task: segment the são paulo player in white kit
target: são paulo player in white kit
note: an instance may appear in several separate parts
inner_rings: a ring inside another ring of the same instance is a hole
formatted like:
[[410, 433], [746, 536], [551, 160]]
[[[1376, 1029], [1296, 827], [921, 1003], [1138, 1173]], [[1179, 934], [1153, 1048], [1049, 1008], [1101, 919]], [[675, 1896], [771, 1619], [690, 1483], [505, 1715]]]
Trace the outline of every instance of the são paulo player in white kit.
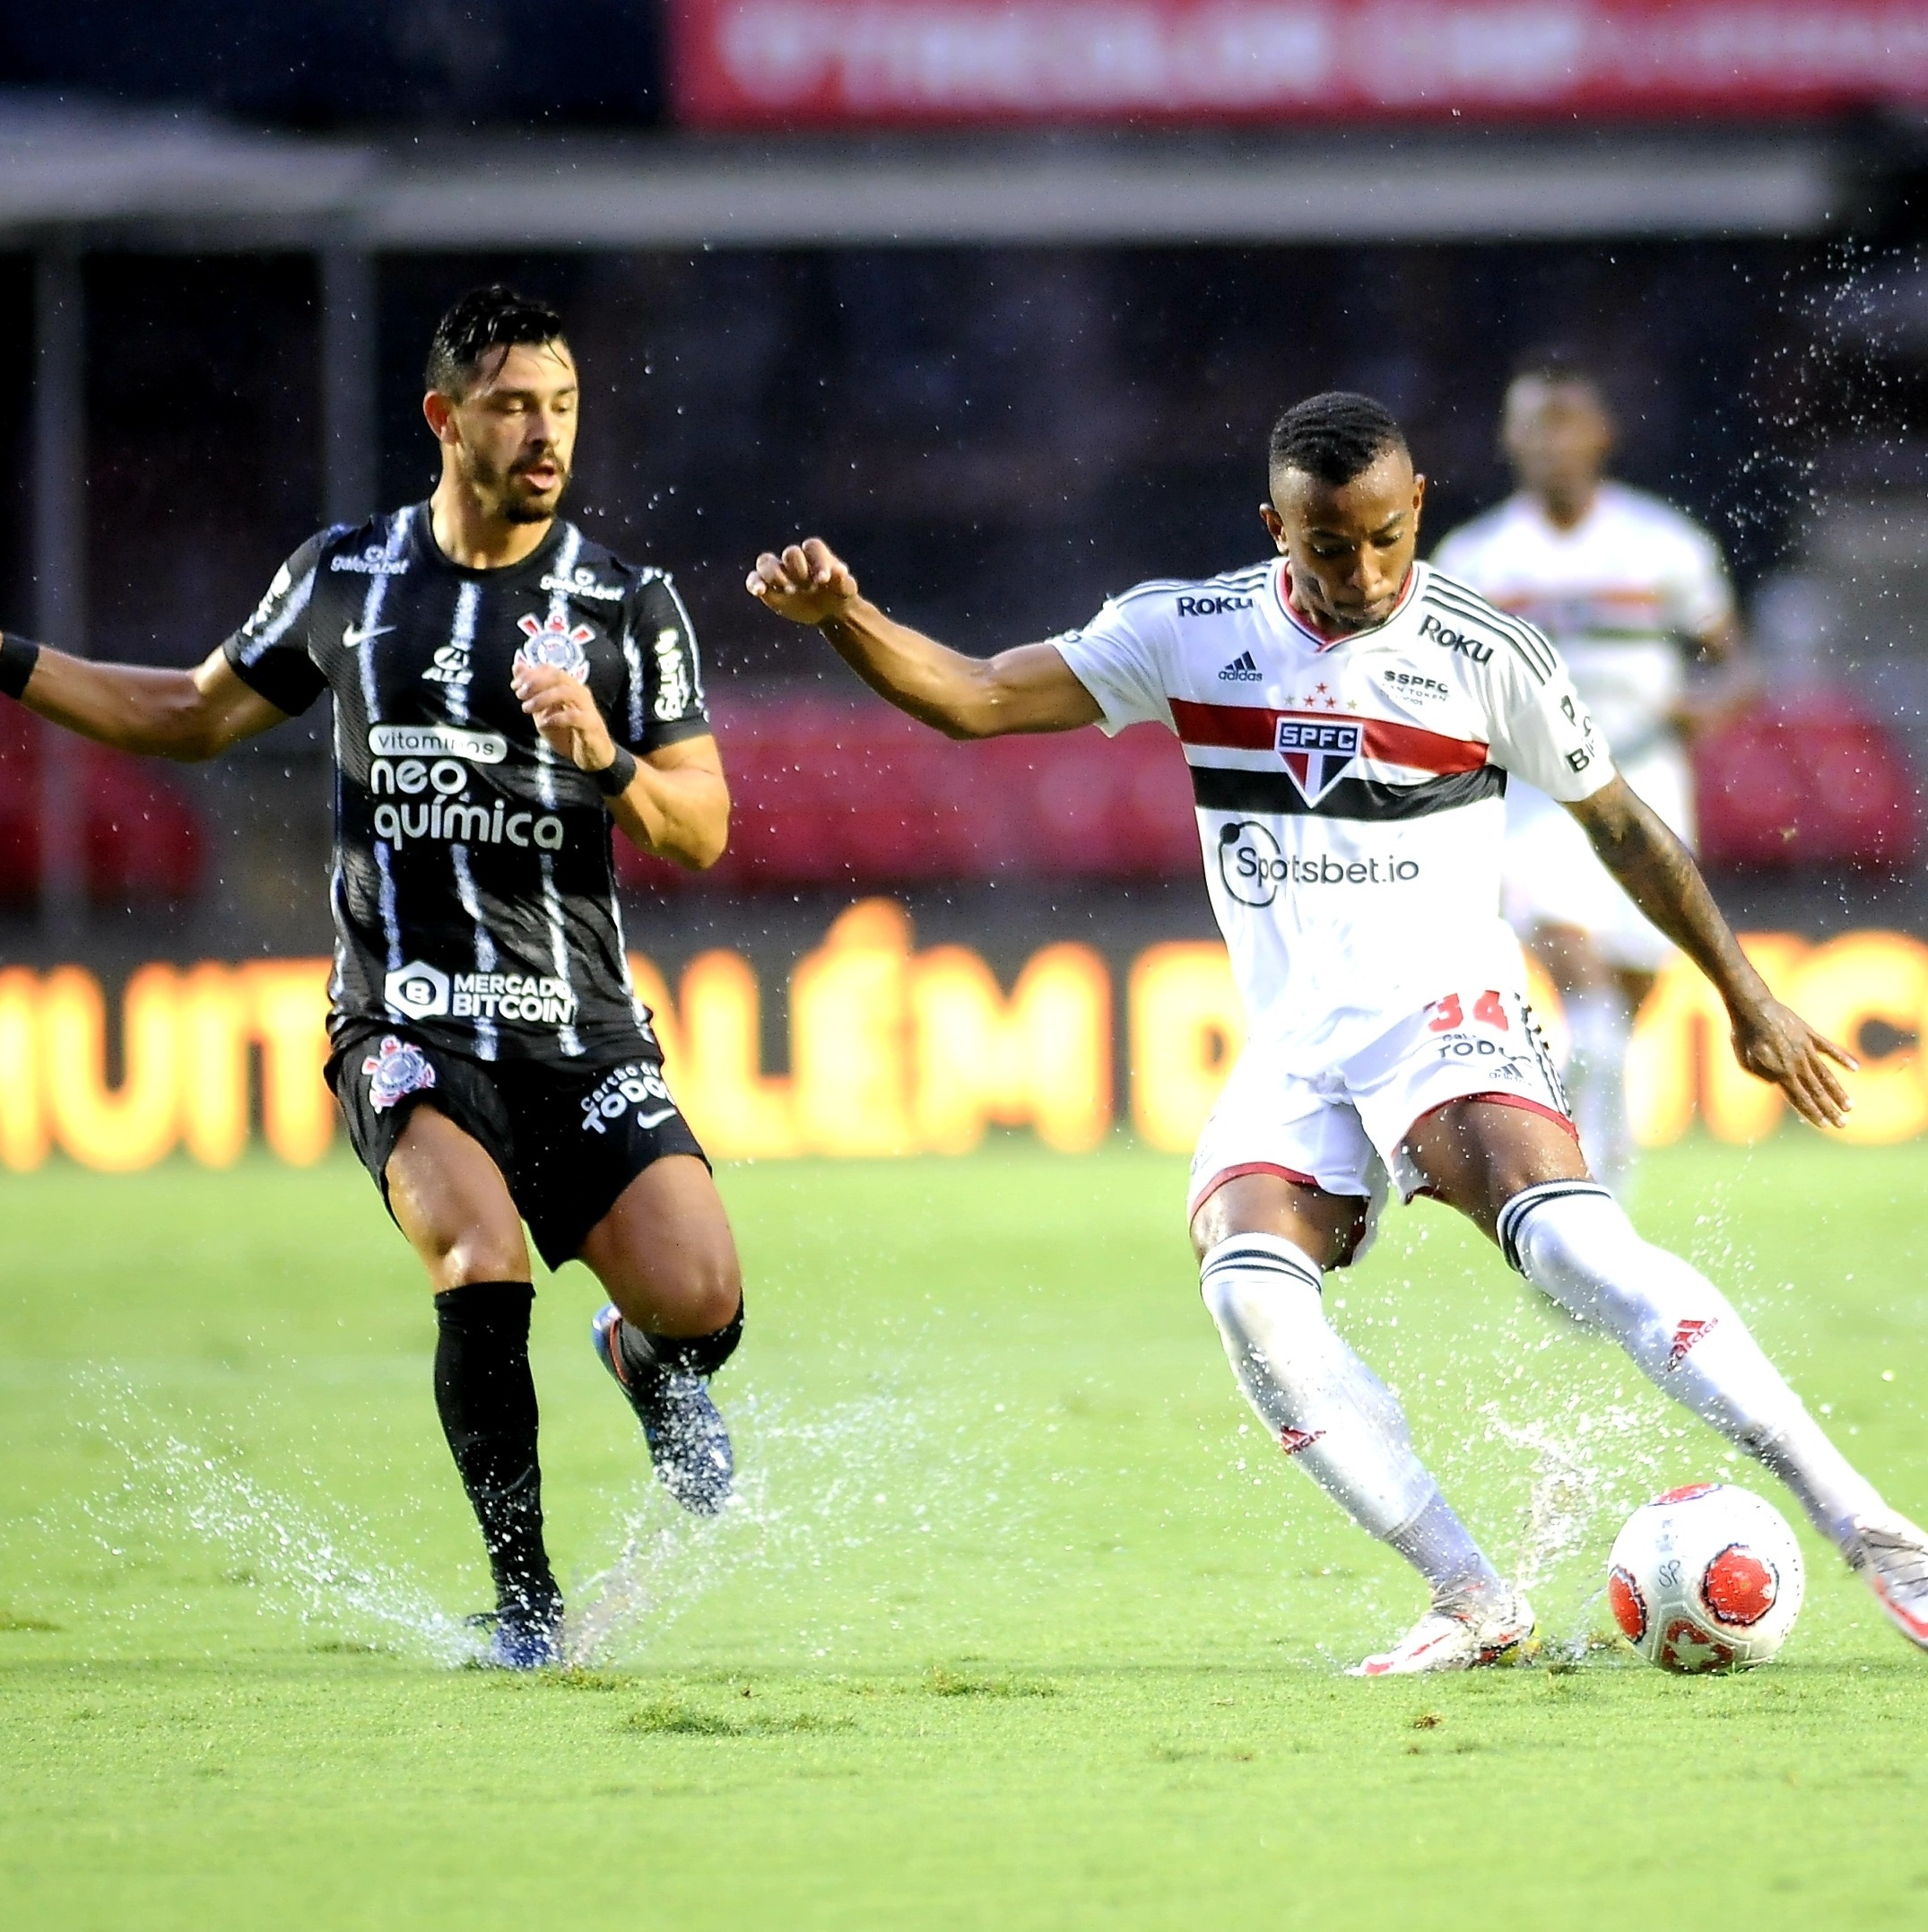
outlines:
[[1357, 1667], [1367, 1675], [1463, 1667], [1513, 1655], [1533, 1630], [1530, 1607], [1494, 1571], [1419, 1459], [1397, 1401], [1324, 1318], [1322, 1275], [1360, 1251], [1387, 1186], [1429, 1192], [1470, 1217], [1542, 1292], [1615, 1336], [1652, 1379], [1782, 1477], [1913, 1641], [1928, 1649], [1928, 1536], [1892, 1511], [1831, 1444], [1717, 1290], [1686, 1263], [1644, 1242], [1582, 1159], [1559, 1084], [1522, 996], [1523, 958], [1498, 910], [1506, 778], [1515, 771], [1566, 804], [1616, 877], [1722, 991], [1743, 1062], [1819, 1126], [1839, 1123], [1845, 1101], [1828, 1059], [1852, 1064], [1770, 995], [1741, 953], [1683, 847], [1618, 775], [1558, 656], [1537, 631], [1413, 561], [1423, 492], [1397, 423], [1368, 398], [1338, 393], [1298, 404], [1273, 429], [1264, 521], [1281, 557], [1201, 583], [1152, 582], [1115, 599], [1083, 630], [979, 661], [895, 622], [861, 596], [850, 569], [817, 538], [760, 557], [747, 586], [773, 612], [816, 627], [867, 683], [901, 709], [957, 739], [1159, 721], [1180, 737], [1194, 779], [1208, 884], [1250, 1019], [1250, 1040], [1201, 1139], [1188, 1204], [1205, 1297], [1245, 1395], [1283, 1446], [1360, 1525], [1407, 1557], [1430, 1587], [1431, 1606], [1398, 1645]]
[[[1628, 785], [1690, 848], [1696, 842], [1691, 771], [1683, 734], [1707, 709], [1707, 693], [1691, 704], [1683, 672], [1689, 655], [1731, 664], [1739, 639], [1731, 589], [1715, 542], [1685, 515], [1658, 499], [1602, 478], [1615, 432], [1601, 388], [1586, 370], [1559, 358], [1542, 358], [1524, 367], [1507, 388], [1501, 438], [1521, 487], [1510, 499], [1446, 537], [1434, 556], [1437, 568], [1550, 638]], [[1565, 1000], [1572, 1049], [1565, 1072], [1584, 1145], [1595, 1175], [1618, 1189], [1632, 1162], [1623, 1074], [1633, 1016], [1672, 948], [1595, 856], [1579, 825], [1543, 790], [1525, 782], [1510, 789], [1502, 904], [1507, 918], [1549, 969]]]

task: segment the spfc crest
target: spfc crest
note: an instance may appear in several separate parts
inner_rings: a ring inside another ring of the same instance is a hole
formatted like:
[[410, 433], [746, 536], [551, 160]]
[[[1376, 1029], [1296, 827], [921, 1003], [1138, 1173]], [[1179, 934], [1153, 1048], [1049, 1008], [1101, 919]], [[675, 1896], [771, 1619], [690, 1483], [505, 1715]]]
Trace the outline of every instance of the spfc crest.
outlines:
[[361, 1071], [369, 1076], [370, 1104], [377, 1112], [389, 1110], [408, 1094], [430, 1089], [436, 1084], [436, 1070], [420, 1048], [389, 1034], [381, 1040], [378, 1052], [363, 1060]]
[[1275, 747], [1295, 785], [1308, 805], [1317, 805], [1359, 757], [1363, 742], [1363, 727], [1359, 722], [1310, 716], [1286, 715], [1278, 719]]
[[584, 647], [596, 635], [593, 626], [581, 623], [571, 625], [567, 616], [553, 612], [540, 619], [530, 614], [517, 619], [517, 625], [530, 640], [516, 653], [518, 663], [554, 666], [580, 683], [587, 683], [590, 668]]

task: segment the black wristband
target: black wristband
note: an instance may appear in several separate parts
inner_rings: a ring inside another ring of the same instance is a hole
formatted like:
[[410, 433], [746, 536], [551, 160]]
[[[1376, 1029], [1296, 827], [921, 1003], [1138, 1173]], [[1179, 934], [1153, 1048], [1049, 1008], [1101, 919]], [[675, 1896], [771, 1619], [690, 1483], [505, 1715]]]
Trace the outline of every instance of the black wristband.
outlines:
[[0, 693], [15, 700], [22, 698], [37, 663], [41, 646], [10, 633], [0, 633]]
[[610, 765], [588, 774], [603, 794], [611, 798], [619, 796], [627, 791], [637, 772], [638, 763], [634, 756], [624, 748], [617, 745], [613, 760]]

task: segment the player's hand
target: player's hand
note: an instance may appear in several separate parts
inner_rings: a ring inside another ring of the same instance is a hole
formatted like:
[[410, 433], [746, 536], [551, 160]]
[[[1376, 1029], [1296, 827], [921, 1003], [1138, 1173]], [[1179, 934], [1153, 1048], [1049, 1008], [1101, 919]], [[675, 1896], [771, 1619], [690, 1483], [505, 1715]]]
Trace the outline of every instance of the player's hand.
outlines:
[[1770, 999], [1733, 1025], [1733, 1041], [1737, 1058], [1748, 1071], [1781, 1087], [1796, 1111], [1814, 1127], [1841, 1127], [1853, 1103], [1830, 1062], [1850, 1070], [1858, 1070], [1859, 1061], [1845, 1049], [1814, 1031], [1801, 1016], [1781, 1003]]
[[557, 666], [530, 663], [518, 657], [512, 672], [512, 690], [545, 742], [580, 770], [592, 772], [604, 770], [614, 761], [616, 749], [596, 702], [586, 686]]
[[821, 539], [812, 537], [780, 553], [763, 552], [746, 580], [746, 589], [773, 612], [800, 623], [813, 624], [838, 614], [859, 596], [856, 580], [849, 568]]

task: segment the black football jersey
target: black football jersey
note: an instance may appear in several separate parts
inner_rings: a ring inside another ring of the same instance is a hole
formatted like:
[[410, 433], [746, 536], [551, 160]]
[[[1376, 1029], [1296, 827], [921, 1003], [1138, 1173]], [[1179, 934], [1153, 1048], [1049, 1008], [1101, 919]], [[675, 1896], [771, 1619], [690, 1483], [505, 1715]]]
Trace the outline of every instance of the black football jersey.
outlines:
[[708, 730], [693, 629], [665, 573], [626, 564], [559, 518], [538, 550], [516, 567], [474, 570], [454, 564], [435, 544], [426, 503], [309, 539], [281, 570], [255, 613], [223, 648], [239, 677], [283, 711], [302, 713], [326, 691], [334, 697], [335, 788], [331, 904], [337, 936], [330, 1027], [335, 1038], [367, 1023], [407, 1022], [440, 1044], [485, 1060], [520, 1059], [569, 1065], [656, 1051], [647, 1013], [633, 996], [614, 885], [609, 813], [593, 780], [543, 741], [510, 688], [517, 656], [563, 666], [588, 684], [616, 741], [639, 756]]

